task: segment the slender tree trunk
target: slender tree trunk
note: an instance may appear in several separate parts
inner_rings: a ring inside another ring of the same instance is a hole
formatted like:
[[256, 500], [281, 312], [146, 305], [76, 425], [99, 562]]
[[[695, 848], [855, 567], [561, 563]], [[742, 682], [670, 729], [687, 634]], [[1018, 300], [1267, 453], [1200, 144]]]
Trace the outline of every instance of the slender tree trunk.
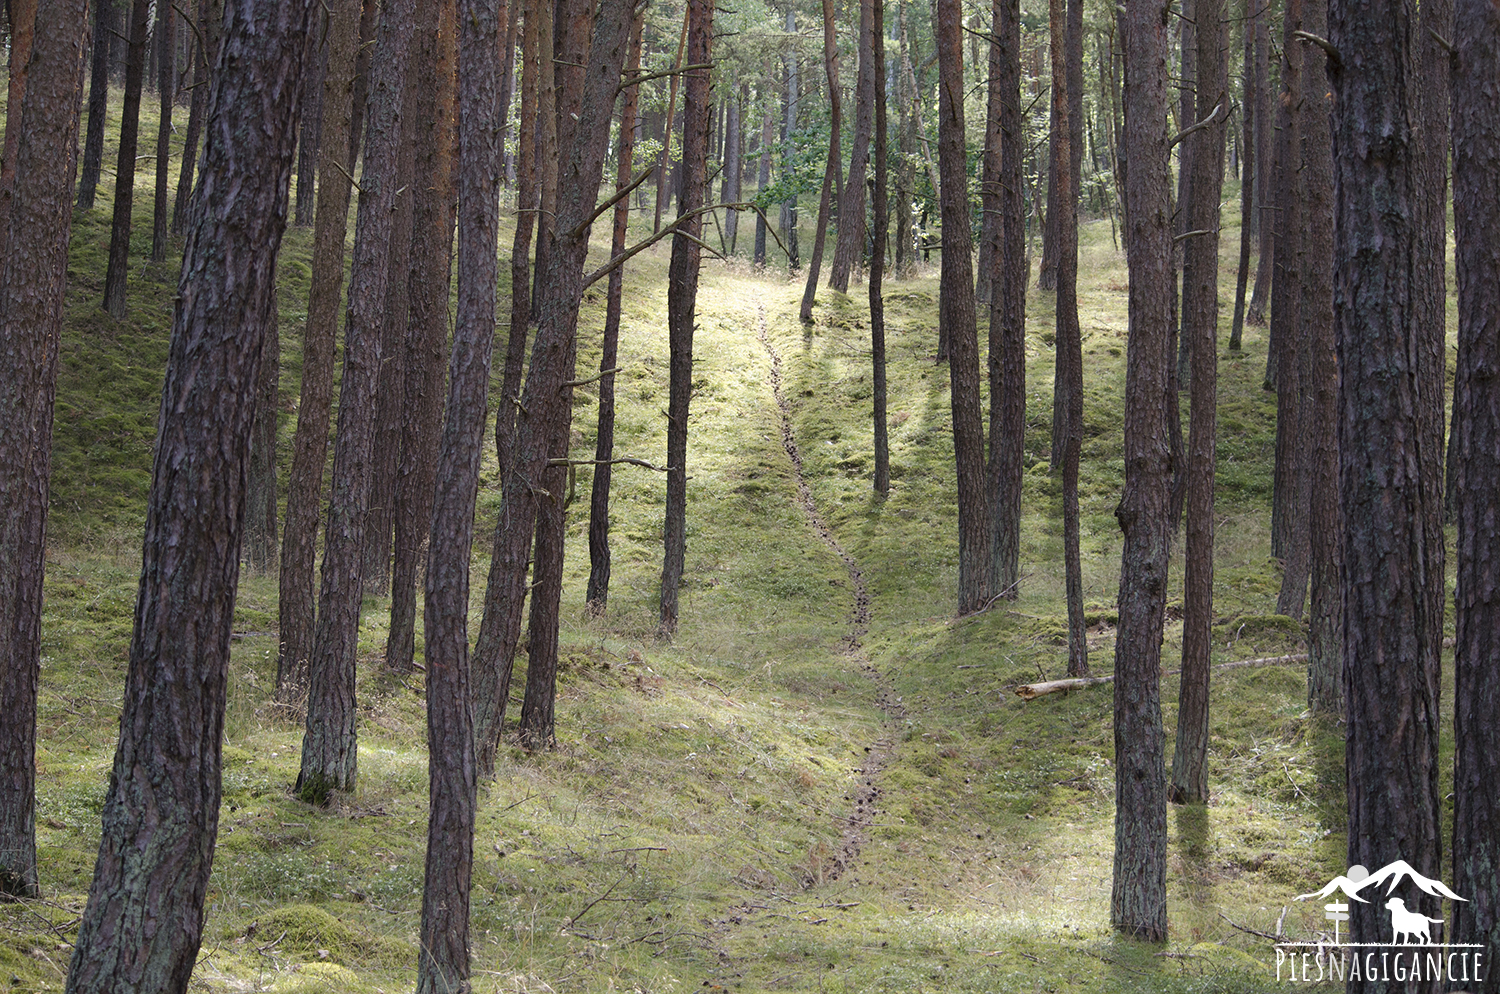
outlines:
[[409, 263], [410, 302], [404, 350], [403, 418], [395, 502], [395, 545], [392, 566], [391, 617], [385, 660], [386, 668], [399, 674], [413, 668], [417, 579], [422, 570], [424, 544], [431, 534], [434, 489], [443, 418], [444, 371], [448, 360], [450, 272], [455, 218], [452, 150], [455, 146], [457, 34], [455, 1], [444, 2], [419, 6], [412, 58], [417, 66], [433, 66], [432, 85], [419, 86], [413, 122], [414, 162], [412, 241]]
[[873, 0], [860, 0], [859, 65], [855, 97], [855, 123], [848, 176], [839, 205], [838, 233], [828, 286], [846, 294], [852, 268], [863, 252], [865, 241], [866, 178], [873, 120], [876, 79], [873, 64]]
[[[108, 85], [109, 53], [117, 19], [113, 2], [100, 0], [93, 4], [94, 19], [89, 96], [87, 104], [87, 124], [78, 194], [77, 208], [81, 213], [92, 209], [101, 172], [108, 101]], [[14, 25], [12, 31], [12, 53], [16, 52]], [[12, 67], [16, 63], [12, 54]]]
[[225, 53], [215, 76], [199, 203], [186, 244], [160, 416], [145, 530], [144, 554], [119, 739], [104, 807], [102, 841], [67, 980], [69, 993], [146, 991], [178, 994], [186, 990], [199, 948], [219, 811], [224, 709], [251, 426], [266, 322], [273, 307], [276, 258], [286, 219], [309, 13], [309, 0], [250, 5], [231, 0], [226, 18]]
[[1269, 75], [1270, 49], [1269, 14], [1256, 18], [1254, 49], [1254, 106], [1255, 198], [1258, 208], [1254, 222], [1258, 240], [1258, 258], [1255, 278], [1244, 322], [1252, 326], [1264, 326], [1274, 260], [1274, 230], [1276, 226], [1275, 210], [1271, 193], [1274, 152], [1272, 137], [1273, 124]]
[[[669, 273], [668, 308], [670, 363], [667, 433], [667, 491], [658, 635], [668, 639], [676, 633], [679, 617], [678, 595], [685, 564], [687, 481], [686, 461], [689, 409], [692, 389], [693, 339], [700, 258], [699, 239], [703, 222], [697, 212], [703, 207], [712, 80], [708, 70], [695, 70], [687, 75], [684, 108], [683, 157], [684, 179], [679, 203], [678, 232], [674, 235]], [[689, 0], [688, 65], [703, 65], [711, 59], [713, 0]]]
[[1116, 789], [1115, 847], [1111, 907], [1111, 925], [1127, 935], [1155, 943], [1166, 940], [1166, 782], [1159, 671], [1168, 571], [1171, 459], [1163, 424], [1171, 397], [1171, 242], [1167, 120], [1168, 8], [1164, 0], [1135, 1], [1124, 11], [1126, 64], [1124, 143], [1129, 164], [1127, 179], [1127, 255], [1130, 274], [1124, 439], [1125, 485], [1116, 515], [1123, 532], [1114, 686]]
[[262, 361], [252, 433], [250, 470], [246, 485], [247, 508], [243, 558], [251, 573], [273, 572], [277, 559], [277, 496], [276, 451], [279, 393], [279, 316], [274, 307], [268, 318], [265, 334], [265, 356]]
[[381, 335], [391, 232], [395, 211], [402, 103], [416, 0], [389, 0], [382, 9], [378, 56], [372, 64], [369, 134], [360, 185], [345, 334], [344, 365], [316, 626], [309, 666], [309, 688], [302, 760], [295, 791], [306, 802], [326, 804], [331, 791], [352, 791], [357, 775], [355, 672], [360, 605], [363, 591], [363, 539], [371, 471], [375, 391], [381, 363]]
[[943, 245], [939, 320], [947, 332], [950, 348], [950, 383], [958, 498], [959, 564], [958, 615], [964, 615], [983, 608], [993, 599], [995, 574], [991, 516], [984, 464], [984, 436], [979, 391], [979, 362], [973, 290], [972, 255], [966, 178], [961, 16], [958, 0], [937, 0], [936, 37], [939, 67], [939, 161], [942, 174]]
[[[521, 4], [516, 4], [514, 9], [509, 10], [501, 48], [501, 78], [498, 99], [499, 124], [502, 130], [502, 139], [506, 139], [510, 126], [510, 109], [513, 102], [518, 31], [522, 18]], [[515, 151], [503, 148], [504, 162], [503, 186], [514, 186], [516, 179]], [[508, 141], [501, 144], [508, 146]]]
[[836, 24], [833, 0], [823, 0], [824, 61], [829, 89], [830, 121], [829, 151], [822, 184], [813, 246], [809, 261], [807, 279], [800, 309], [800, 318], [803, 323], [811, 323], [813, 307], [826, 239], [830, 211], [832, 206], [835, 187], [841, 184], [841, 163], [840, 134], [842, 125], [837, 46], [835, 31]]
[[1216, 462], [1219, 236], [1226, 124], [1229, 110], [1227, 72], [1223, 50], [1223, 0], [1194, 0], [1197, 79], [1195, 121], [1212, 123], [1187, 138], [1194, 146], [1189, 157], [1193, 170], [1187, 228], [1195, 234], [1186, 239], [1182, 290], [1183, 334], [1190, 358], [1190, 424], [1185, 472], [1187, 476], [1182, 671], [1170, 797], [1175, 803], [1207, 803], [1209, 797], [1207, 759], [1209, 735], [1209, 681], [1213, 615], [1214, 476]]
[[[766, 87], [762, 85], [759, 89], [759, 96], [762, 107], [762, 126], [757, 177], [757, 196], [769, 187], [772, 152], [772, 144], [775, 135], [773, 105]], [[753, 262], [757, 267], [764, 268], [766, 261], [767, 237], [767, 221], [763, 212], [757, 212], [753, 256]]]
[[[799, 107], [799, 67], [795, 47], [787, 52], [785, 70], [786, 86], [782, 139], [785, 147], [790, 149], [796, 126], [796, 118]], [[794, 274], [800, 265], [798, 238], [798, 214], [797, 199], [794, 194], [781, 204], [780, 223], [788, 256], [788, 271]], [[791, 35], [796, 33], [794, 10], [789, 6], [786, 16], [786, 34]]]
[[0, 778], [0, 897], [39, 897], [35, 818], [37, 692], [40, 664], [40, 633], [53, 409], [71, 222], [72, 187], [77, 153], [79, 99], [90, 30], [84, 0], [40, 0], [21, 29], [30, 33], [32, 66], [22, 100], [10, 106], [8, 137], [13, 173], [0, 256], [0, 342], [7, 360], [0, 376], [0, 617]]
[[[682, 75], [676, 71], [682, 68], [689, 27], [685, 8], [682, 28], [675, 60], [673, 64], [674, 74], [670, 77], [668, 103], [662, 126], [661, 150], [658, 155], [655, 183], [656, 187], [656, 199], [653, 232], [659, 232], [665, 203], [670, 197], [667, 181], [667, 167], [670, 160], [671, 135], [675, 119], [677, 99]], [[789, 11], [788, 18], [790, 26], [791, 16]]]
[[352, 93], [359, 37], [360, 0], [329, 0], [327, 17], [329, 54], [322, 101], [324, 116], [323, 146], [321, 150], [311, 286], [304, 334], [299, 406], [288, 487], [279, 579], [279, 650], [276, 697], [284, 705], [304, 705], [315, 632], [315, 583], [316, 542], [330, 422], [337, 324], [342, 295], [347, 220], [351, 187], [347, 167], [351, 138]]
[[[611, 561], [609, 538], [609, 496], [611, 480], [615, 421], [615, 369], [618, 357], [618, 341], [623, 299], [623, 264], [609, 273], [606, 303], [606, 314], [602, 340], [595, 458], [588, 531], [591, 568], [586, 593], [586, 602], [591, 613], [599, 617], [607, 611]], [[622, 90], [617, 161], [617, 191], [623, 190], [633, 177], [634, 136], [638, 118], [639, 86], [631, 86]], [[618, 256], [626, 250], [630, 208], [627, 197], [615, 205], [610, 256]], [[640, 72], [644, 18], [637, 14], [633, 25], [626, 71], [627, 78]]]
[[896, 76], [897, 101], [900, 112], [898, 141], [900, 154], [897, 167], [895, 201], [898, 206], [896, 221], [896, 243], [894, 262], [897, 273], [904, 275], [911, 268], [914, 240], [912, 220], [915, 185], [916, 135], [913, 111], [913, 95], [910, 88], [909, 62], [904, 3], [898, 0], [899, 46]]
[[459, 96], [459, 296], [446, 424], [443, 430], [431, 529], [431, 559], [425, 597], [430, 802], [417, 989], [420, 994], [459, 994], [470, 989], [469, 913], [477, 782], [470, 698], [467, 628], [470, 564], [496, 311], [498, 188], [502, 146], [496, 95], [499, 72], [497, 38], [504, 36], [504, 0], [464, 0], [458, 21], [461, 90]]
[[156, 149], [156, 166], [152, 245], [150, 257], [154, 263], [166, 259], [169, 218], [170, 140], [172, 132], [172, 111], [175, 100], [175, 11], [170, 3], [158, 2], [156, 6], [156, 49], [158, 60], [157, 86], [159, 101], [159, 122]]
[[139, 127], [139, 113], [145, 70], [147, 37], [149, 26], [150, 0], [134, 0], [130, 16], [130, 37], [116, 174], [115, 196], [103, 306], [113, 319], [122, 321], [125, 315], [131, 221]]
[[[216, 51], [219, 30], [216, 26], [220, 5], [216, 0], [200, 0], [198, 7], [198, 22], [209, 49], [205, 52], [203, 44], [195, 44], [193, 88], [171, 228], [173, 234], [183, 234], [189, 225], [189, 212], [191, 208], [195, 170], [210, 88], [209, 67]], [[321, 95], [315, 98], [321, 116]], [[321, 94], [321, 69], [316, 91]], [[310, 79], [306, 86], [313, 85]]]
[[299, 138], [295, 203], [295, 224], [300, 227], [313, 226], [315, 215], [315, 196], [316, 170], [321, 142], [323, 80], [327, 70], [328, 57], [326, 12], [320, 12], [314, 16], [319, 26], [309, 37], [307, 95]]
[[[1421, 274], [1421, 198], [1418, 158], [1425, 137], [1418, 104], [1417, 33], [1412, 5], [1404, 0], [1359, 4], [1336, 0], [1329, 4], [1329, 40], [1342, 57], [1333, 79], [1333, 158], [1335, 173], [1336, 324], [1340, 383], [1340, 503], [1343, 509], [1344, 685], [1347, 708], [1348, 863], [1380, 868], [1400, 857], [1425, 876], [1440, 876], [1440, 797], [1438, 792], [1439, 662], [1443, 620], [1429, 611], [1429, 585], [1442, 583], [1441, 550], [1429, 548], [1426, 524], [1430, 491], [1422, 477], [1429, 464], [1422, 450], [1420, 329], [1415, 326]], [[1390, 933], [1384, 909], [1353, 903], [1350, 941], [1379, 943]], [[1434, 990], [1436, 985], [1349, 981], [1349, 992]], [[1406, 895], [1408, 909], [1440, 919], [1437, 900], [1415, 891]]]
[[1255, 197], [1256, 161], [1255, 138], [1255, 35], [1262, 13], [1260, 0], [1244, 0], [1244, 46], [1242, 85], [1243, 99], [1241, 105], [1242, 133], [1239, 156], [1240, 163], [1241, 215], [1240, 254], [1237, 272], [1235, 305], [1229, 347], [1233, 351], [1241, 351], [1252, 242], [1254, 231], [1256, 202]]
[[[1493, 372], [1500, 363], [1500, 345], [1493, 326], [1500, 303], [1500, 104], [1495, 100], [1494, 81], [1500, 77], [1500, 11], [1484, 0], [1458, 0], [1453, 37], [1457, 45], [1452, 81], [1453, 179], [1459, 343], [1454, 395], [1454, 493], [1457, 524], [1453, 851], [1454, 889], [1468, 901], [1454, 904], [1448, 942], [1489, 944], [1500, 921], [1500, 755], [1500, 674], [1494, 666], [1494, 648], [1500, 640], [1500, 597], [1494, 563], [1500, 543], [1500, 493], [1492, 483], [1500, 473], [1500, 394]], [[1477, 990], [1500, 991], [1500, 974], [1491, 968]]]
[[569, 149], [560, 160], [561, 176], [556, 249], [549, 255], [538, 316], [538, 328], [524, 395], [520, 399], [512, 463], [502, 468], [505, 476], [483, 625], [476, 650], [476, 667], [488, 641], [493, 660], [489, 681], [475, 685], [475, 714], [489, 716], [487, 725], [476, 721], [477, 755], [481, 772], [492, 771], [501, 718], [527, 582], [527, 555], [534, 530], [538, 494], [526, 482], [541, 479], [557, 439], [567, 438], [572, 388], [564, 385], [572, 378], [578, 308], [582, 293], [582, 268], [588, 246], [588, 230], [601, 177], [610, 130], [608, 126], [623, 67], [633, 6], [629, 0], [603, 0], [596, 17], [578, 120]]
[[[1303, 271], [1302, 320], [1311, 381], [1303, 393], [1308, 425], [1311, 557], [1309, 639], [1309, 708], [1340, 717], [1343, 712], [1341, 673], [1342, 608], [1340, 534], [1342, 527], [1338, 488], [1338, 377], [1334, 329], [1334, 247], [1332, 142], [1325, 56], [1320, 50], [1308, 48], [1306, 72], [1311, 106], [1304, 131], [1303, 196], [1306, 252]], [[1304, 25], [1312, 35], [1327, 37], [1327, 0], [1304, 0]]]
[[376, 35], [377, 17], [380, 9], [379, 0], [364, 0], [359, 22], [359, 38], [353, 80], [349, 153], [346, 165], [347, 172], [352, 175], [355, 171], [363, 145], [367, 121], [367, 108], [370, 89], [372, 60], [376, 47]]
[[989, 480], [997, 592], [1012, 600], [1018, 596], [1021, 505], [1025, 447], [1025, 312], [1029, 265], [1025, 249], [1025, 222], [1022, 183], [1024, 149], [1021, 93], [1020, 14], [1018, 0], [993, 0], [993, 35], [989, 66], [991, 114], [997, 119], [999, 147], [996, 208], [1000, 217], [998, 282], [991, 292], [988, 367], [991, 407], [989, 442]]
[[890, 464], [888, 435], [886, 351], [883, 300], [883, 282], [887, 244], [889, 195], [887, 153], [888, 149], [884, 17], [884, 0], [872, 0], [871, 54], [874, 80], [874, 138], [873, 237], [868, 288], [871, 326], [873, 405], [874, 490], [883, 499], [888, 495], [890, 487]]
[[[720, 200], [725, 203], [737, 203], [741, 201], [741, 179], [743, 171], [743, 133], [742, 114], [743, 108], [748, 99], [748, 83], [737, 90], [732, 82], [725, 100], [726, 112], [723, 159], [723, 177]], [[723, 239], [724, 254], [732, 257], [735, 253], [735, 248], [740, 211], [728, 210], [724, 218]]]

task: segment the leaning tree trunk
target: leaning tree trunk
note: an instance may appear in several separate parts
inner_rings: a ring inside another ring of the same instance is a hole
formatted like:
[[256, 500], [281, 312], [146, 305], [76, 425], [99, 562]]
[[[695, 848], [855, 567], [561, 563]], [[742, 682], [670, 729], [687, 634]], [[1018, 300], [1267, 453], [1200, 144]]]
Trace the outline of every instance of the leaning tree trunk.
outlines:
[[[1329, 40], [1341, 59], [1333, 70], [1333, 153], [1338, 363], [1340, 379], [1340, 504], [1344, 512], [1343, 545], [1344, 612], [1343, 635], [1349, 864], [1380, 868], [1399, 858], [1429, 878], [1441, 875], [1438, 746], [1439, 658], [1443, 633], [1441, 616], [1431, 613], [1430, 585], [1442, 586], [1441, 551], [1428, 546], [1425, 436], [1421, 432], [1422, 363], [1415, 320], [1423, 266], [1419, 233], [1422, 196], [1417, 159], [1426, 136], [1417, 101], [1415, 12], [1406, 0], [1354, 4], [1335, 0], [1329, 4]], [[1388, 934], [1388, 917], [1374, 904], [1353, 904], [1350, 940], [1380, 943]], [[1438, 901], [1415, 891], [1406, 895], [1410, 910], [1439, 919]], [[1350, 993], [1436, 988], [1350, 980]]]
[[1167, 125], [1168, 8], [1164, 0], [1134, 1], [1124, 10], [1126, 63], [1124, 143], [1129, 166], [1126, 182], [1127, 256], [1130, 274], [1124, 437], [1125, 484], [1116, 515], [1123, 533], [1115, 660], [1116, 827], [1111, 906], [1111, 926], [1127, 935], [1153, 942], [1166, 941], [1166, 783], [1159, 669], [1167, 588], [1170, 533], [1169, 497], [1172, 469], [1163, 417], [1170, 408], [1172, 354], [1170, 186]]
[[400, 113], [414, 21], [415, 0], [388, 0], [382, 10], [378, 56], [372, 66], [369, 131], [360, 186], [345, 333], [345, 352], [316, 627], [308, 671], [308, 699], [301, 765], [294, 792], [305, 801], [326, 805], [331, 791], [352, 791], [357, 775], [355, 672], [363, 571], [363, 537], [372, 457], [375, 390], [381, 363], [381, 336], [391, 230], [395, 212], [397, 158], [401, 134]]
[[149, 26], [150, 0], [134, 0], [130, 16], [130, 29], [113, 213], [103, 305], [112, 318], [122, 321], [125, 315], [131, 221], [139, 128], [139, 114], [146, 60], [146, 38]]
[[[467, 627], [470, 567], [496, 309], [498, 189], [502, 145], [496, 97], [499, 55], [496, 38], [503, 35], [504, 0], [463, 0], [458, 23], [461, 90], [459, 94], [459, 292], [446, 423], [442, 435], [431, 529], [431, 560], [425, 594], [430, 799], [417, 986], [418, 994], [456, 994], [470, 990], [469, 914], [477, 783], [470, 699]], [[437, 12], [422, 12], [432, 23], [431, 41], [436, 48]], [[447, 2], [442, 20], [453, 26], [452, 4]], [[432, 135], [437, 126], [412, 122]]]
[[322, 104], [323, 80], [327, 71], [328, 55], [326, 11], [315, 17], [319, 26], [308, 38], [308, 74], [306, 82], [307, 94], [298, 144], [295, 203], [295, 224], [300, 227], [313, 225], [315, 218], [315, 195], [316, 173], [322, 133]]
[[811, 323], [817, 284], [825, 246], [829, 216], [833, 200], [835, 186], [841, 182], [841, 168], [840, 133], [842, 124], [838, 61], [833, 0], [823, 0], [824, 58], [829, 88], [830, 122], [829, 150], [821, 188], [818, 214], [814, 234], [814, 242], [808, 264], [808, 273], [800, 309], [800, 318], [803, 323]]
[[[679, 592], [685, 564], [687, 483], [686, 461], [689, 408], [692, 390], [693, 339], [700, 260], [701, 211], [705, 197], [708, 133], [711, 116], [712, 82], [710, 70], [696, 69], [687, 75], [684, 105], [683, 178], [669, 270], [668, 315], [670, 351], [667, 432], [667, 482], [663, 565], [660, 590], [658, 636], [670, 638], [678, 628]], [[688, 65], [705, 65], [710, 62], [714, 0], [689, 0]]]
[[87, 104], [87, 126], [78, 193], [77, 208], [81, 213], [92, 209], [101, 172], [108, 101], [108, 85], [109, 53], [117, 19], [113, 2], [97, 2], [93, 4], [94, 18], [89, 97]]
[[[1500, 693], [1500, 672], [1493, 666], [1494, 648], [1500, 638], [1500, 596], [1495, 569], [1495, 550], [1500, 547], [1500, 492], [1493, 484], [1500, 472], [1500, 390], [1493, 371], [1500, 366], [1500, 346], [1493, 323], [1500, 307], [1500, 115], [1493, 82], [1500, 77], [1500, 11], [1485, 0], [1458, 0], [1454, 37], [1457, 43], [1452, 85], [1453, 179], [1459, 343], [1454, 395], [1455, 461], [1457, 537], [1453, 847], [1454, 889], [1469, 901], [1454, 904], [1449, 942], [1490, 944], [1500, 923]], [[1491, 994], [1500, 988], [1500, 974], [1491, 968], [1480, 989]]]
[[143, 561], [118, 743], [103, 813], [103, 837], [67, 980], [69, 993], [149, 991], [177, 994], [186, 990], [200, 945], [221, 793], [221, 748], [250, 431], [266, 319], [273, 308], [277, 251], [286, 219], [310, 0], [250, 4], [230, 0], [225, 19], [224, 53], [210, 102], [212, 126], [205, 151], [198, 210], [185, 247], [147, 510]]
[[342, 294], [350, 185], [346, 164], [351, 142], [351, 102], [359, 35], [360, 0], [330, 0], [328, 7], [328, 58], [323, 97], [324, 127], [314, 239], [313, 269], [304, 334], [299, 407], [287, 493], [279, 579], [279, 651], [275, 697], [284, 705], [300, 706], [304, 704], [315, 629], [315, 595], [314, 576], [317, 531], [330, 423], [337, 323]]
[[961, 16], [958, 0], [939, 0], [937, 7], [937, 42], [939, 69], [939, 159], [942, 178], [941, 201], [944, 238], [941, 273], [940, 320], [949, 343], [950, 389], [957, 481], [959, 548], [958, 615], [964, 615], [984, 608], [994, 596], [992, 526], [984, 463], [984, 436], [979, 391], [979, 361], [973, 288], [972, 255], [966, 178]]
[[21, 103], [11, 107], [17, 132], [11, 149], [14, 167], [0, 258], [0, 341], [5, 343], [6, 362], [0, 373], [0, 711], [6, 718], [0, 725], [0, 897], [39, 897], [35, 818], [37, 688], [40, 668], [40, 634], [53, 408], [70, 233], [72, 189], [77, 146], [79, 98], [88, 33], [87, 8], [83, 0], [40, 0], [33, 15], [33, 65]]

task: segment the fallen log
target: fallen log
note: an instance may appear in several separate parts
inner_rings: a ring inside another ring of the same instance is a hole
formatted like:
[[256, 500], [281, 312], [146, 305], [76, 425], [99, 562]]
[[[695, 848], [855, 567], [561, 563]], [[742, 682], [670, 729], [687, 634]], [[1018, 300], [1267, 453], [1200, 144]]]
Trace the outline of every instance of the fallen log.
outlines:
[[[1096, 677], [1068, 678], [1021, 685], [1014, 688], [1015, 694], [1025, 700], [1030, 700], [1053, 693], [1063, 693], [1077, 689], [1084, 689], [1113, 681], [1114, 675]], [[1308, 661], [1307, 653], [1302, 653], [1227, 662], [1212, 666], [1213, 670], [1299, 664]], [[1181, 670], [1174, 670], [1163, 675], [1170, 676], [1180, 675]]]

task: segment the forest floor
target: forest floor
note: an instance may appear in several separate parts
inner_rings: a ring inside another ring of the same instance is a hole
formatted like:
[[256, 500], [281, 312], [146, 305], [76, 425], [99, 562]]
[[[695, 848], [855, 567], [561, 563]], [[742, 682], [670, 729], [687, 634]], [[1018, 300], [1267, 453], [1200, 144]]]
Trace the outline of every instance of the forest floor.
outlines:
[[[1052, 296], [1033, 290], [1029, 304], [1026, 485], [1019, 598], [955, 621], [956, 534], [947, 368], [935, 362], [937, 265], [887, 282], [893, 491], [882, 501], [870, 489], [870, 353], [863, 283], [849, 297], [821, 289], [813, 326], [797, 322], [801, 278], [707, 260], [700, 289], [689, 456], [688, 559], [677, 639], [654, 640], [664, 486], [658, 473], [621, 467], [613, 491], [614, 578], [607, 617], [585, 613], [587, 470], [579, 473], [569, 532], [556, 750], [532, 756], [503, 744], [497, 779], [482, 789], [472, 907], [475, 991], [1252, 991], [1275, 980], [1269, 932], [1306, 937], [1326, 926], [1320, 909], [1291, 901], [1345, 869], [1343, 751], [1339, 729], [1307, 716], [1303, 670], [1284, 665], [1216, 671], [1211, 706], [1211, 803], [1170, 812], [1169, 944], [1146, 947], [1109, 930], [1114, 768], [1110, 686], [1022, 702], [1013, 687], [1064, 673], [1066, 660], [1060, 487], [1046, 472], [1051, 410]], [[248, 574], [241, 581], [225, 742], [221, 828], [195, 990], [385, 992], [414, 985], [428, 794], [421, 676], [398, 680], [379, 669], [388, 600], [368, 596], [361, 636], [359, 789], [322, 811], [292, 799], [302, 728], [274, 711], [276, 579]], [[37, 813], [44, 899], [0, 906], [0, 975], [13, 991], [59, 991], [94, 860], [128, 652], [145, 494], [176, 267], [134, 263], [129, 319], [117, 325], [99, 311], [110, 199], [75, 224], [68, 325], [63, 346], [43, 651]], [[1302, 625], [1274, 614], [1279, 571], [1267, 538], [1275, 400], [1261, 390], [1263, 334], [1248, 328], [1244, 353], [1221, 348], [1215, 663], [1300, 651]], [[1094, 672], [1112, 669], [1127, 274], [1106, 220], [1084, 224], [1080, 286], [1086, 381], [1082, 500], [1083, 564]], [[664, 447], [666, 246], [631, 261], [619, 360], [617, 453], [659, 462]], [[283, 453], [294, 430], [312, 234], [289, 231], [281, 277]], [[498, 497], [492, 454], [483, 483], [474, 568], [482, 578]], [[581, 323], [580, 371], [597, 365], [604, 290], [593, 288]], [[597, 386], [578, 390], [572, 450], [592, 453]], [[1231, 301], [1238, 211], [1225, 209], [1225, 299]], [[1175, 725], [1177, 678], [1161, 681], [1169, 750]], [[1181, 624], [1169, 619], [1164, 656], [1174, 670]], [[1180, 616], [1180, 559], [1173, 564], [1170, 619]]]

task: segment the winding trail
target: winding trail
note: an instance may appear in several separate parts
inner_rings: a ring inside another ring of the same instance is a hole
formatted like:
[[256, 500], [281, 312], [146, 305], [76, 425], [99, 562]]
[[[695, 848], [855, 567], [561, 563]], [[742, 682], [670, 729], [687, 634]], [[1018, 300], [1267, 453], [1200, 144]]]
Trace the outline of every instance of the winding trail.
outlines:
[[871, 600], [868, 583], [857, 561], [840, 543], [820, 513], [804, 474], [803, 462], [791, 421], [791, 407], [782, 389], [783, 375], [781, 357], [768, 338], [764, 303], [757, 302], [759, 339], [770, 359], [771, 384], [779, 413], [783, 446], [791, 462], [800, 505], [810, 528], [843, 563], [848, 573], [853, 594], [852, 616], [849, 629], [840, 642], [844, 653], [875, 686], [875, 703], [887, 718], [882, 736], [865, 748], [865, 759], [858, 773], [858, 783], [849, 798], [853, 809], [838, 821], [841, 837], [839, 848], [816, 878], [809, 875], [802, 880], [805, 887], [839, 880], [855, 863], [868, 837], [882, 792], [880, 778], [895, 752], [897, 724], [905, 718], [905, 709], [894, 689], [869, 658], [862, 645], [871, 623]]

